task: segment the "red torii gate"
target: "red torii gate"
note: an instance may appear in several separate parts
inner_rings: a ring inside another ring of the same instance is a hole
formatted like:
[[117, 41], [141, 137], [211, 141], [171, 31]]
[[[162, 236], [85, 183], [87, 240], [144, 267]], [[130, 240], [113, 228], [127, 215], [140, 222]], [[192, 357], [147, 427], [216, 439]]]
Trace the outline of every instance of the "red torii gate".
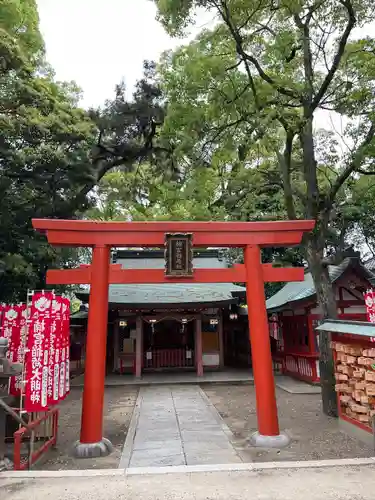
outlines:
[[[46, 233], [49, 244], [58, 246], [93, 247], [92, 264], [71, 270], [51, 270], [47, 272], [47, 284], [90, 284], [88, 327], [80, 441], [75, 444], [75, 455], [82, 457], [103, 456], [111, 451], [112, 445], [102, 434], [108, 307], [108, 284], [171, 283], [246, 282], [248, 315], [257, 408], [258, 430], [252, 437], [253, 444], [257, 446], [279, 447], [288, 444], [289, 438], [279, 430], [273, 371], [264, 290], [264, 282], [304, 281], [304, 272], [303, 268], [273, 268], [271, 264], [261, 264], [261, 247], [278, 247], [300, 244], [304, 232], [312, 230], [315, 221], [245, 222], [108, 222], [36, 219], [32, 221], [34, 229]], [[245, 264], [228, 269], [196, 269], [190, 278], [173, 278], [165, 276], [163, 269], [122, 269], [120, 265], [110, 265], [110, 247], [164, 247], [166, 233], [192, 233], [194, 247], [240, 247], [244, 249]]]

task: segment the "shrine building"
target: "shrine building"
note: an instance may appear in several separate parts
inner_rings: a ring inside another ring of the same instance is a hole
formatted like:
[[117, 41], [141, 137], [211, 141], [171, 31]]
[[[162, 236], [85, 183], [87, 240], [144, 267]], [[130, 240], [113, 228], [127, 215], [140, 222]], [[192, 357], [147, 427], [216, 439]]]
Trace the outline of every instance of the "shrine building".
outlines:
[[[240, 305], [246, 301], [246, 288], [230, 283], [173, 283], [169, 284], [109, 284], [106, 369], [107, 373], [133, 374], [138, 376], [151, 371], [196, 371], [198, 375], [202, 375], [204, 371], [220, 369], [226, 367], [250, 366], [251, 358], [247, 316], [241, 313]], [[112, 253], [111, 264], [120, 264], [122, 269], [163, 269], [165, 265], [164, 250], [118, 250]], [[221, 250], [203, 250], [194, 250], [193, 265], [194, 269], [224, 269], [229, 267]], [[81, 331], [81, 339], [83, 343], [86, 335], [88, 308], [84, 305], [80, 311], [72, 315], [71, 320], [74, 330]], [[77, 297], [86, 305], [89, 301], [89, 289], [77, 293]]]
[[[279, 363], [281, 371], [286, 374], [310, 382], [319, 382], [320, 378], [319, 367], [319, 333], [316, 328], [321, 322], [322, 313], [318, 305], [312, 276], [310, 272], [305, 271], [304, 281], [287, 284], [266, 302], [274, 363]], [[354, 321], [367, 321], [366, 308], [363, 295], [366, 290], [373, 287], [375, 280], [375, 274], [370, 270], [369, 266], [361, 262], [359, 254], [346, 258], [338, 265], [329, 265], [328, 269], [336, 299], [338, 316], [339, 320]]]

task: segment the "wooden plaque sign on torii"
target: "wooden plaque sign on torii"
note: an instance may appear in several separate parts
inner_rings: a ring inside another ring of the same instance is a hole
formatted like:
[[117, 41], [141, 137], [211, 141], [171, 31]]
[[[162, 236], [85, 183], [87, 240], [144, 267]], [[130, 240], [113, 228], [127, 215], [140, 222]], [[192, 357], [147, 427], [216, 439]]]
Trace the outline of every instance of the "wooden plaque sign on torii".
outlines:
[[[279, 447], [288, 443], [288, 438], [279, 429], [264, 287], [264, 282], [304, 281], [304, 268], [273, 268], [271, 264], [261, 264], [261, 248], [290, 246], [300, 244], [304, 232], [313, 230], [314, 221], [247, 222], [107, 222], [34, 219], [33, 226], [36, 230], [45, 233], [50, 244], [56, 246], [93, 247], [92, 264], [75, 269], [61, 270], [48, 270], [47, 284], [90, 284], [90, 291], [85, 372], [80, 442], [76, 443], [75, 450], [77, 456], [99, 456], [109, 452], [112, 444], [102, 436], [108, 306], [108, 284], [202, 283], [246, 283], [249, 326], [253, 372], [256, 394], [258, 430], [252, 439], [254, 445]], [[110, 263], [111, 247], [141, 247], [166, 248], [166, 269], [124, 269], [119, 265]], [[244, 264], [225, 269], [192, 269], [191, 247], [240, 247], [244, 249]]]

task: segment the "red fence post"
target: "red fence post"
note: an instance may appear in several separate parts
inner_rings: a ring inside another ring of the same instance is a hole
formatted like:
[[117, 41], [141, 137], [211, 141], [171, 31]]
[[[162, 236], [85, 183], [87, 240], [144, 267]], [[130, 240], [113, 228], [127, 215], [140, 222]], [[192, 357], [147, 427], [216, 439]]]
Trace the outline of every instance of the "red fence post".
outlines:
[[203, 368], [202, 347], [202, 322], [201, 318], [197, 318], [199, 319], [196, 319], [196, 323], [195, 328], [196, 326], [195, 339], [196, 363], [197, 377], [203, 376]]

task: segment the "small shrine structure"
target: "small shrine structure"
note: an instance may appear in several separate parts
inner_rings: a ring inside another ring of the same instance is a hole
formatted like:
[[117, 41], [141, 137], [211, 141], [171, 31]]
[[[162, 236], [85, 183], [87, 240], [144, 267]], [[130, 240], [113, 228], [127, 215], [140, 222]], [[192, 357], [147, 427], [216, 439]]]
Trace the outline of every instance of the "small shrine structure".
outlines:
[[[266, 301], [269, 317], [270, 335], [274, 344], [273, 355], [274, 361], [279, 361], [282, 366], [282, 373], [309, 382], [320, 383], [319, 360], [319, 333], [315, 328], [321, 323], [322, 313], [317, 302], [315, 289], [311, 273], [307, 269], [303, 281], [296, 283], [288, 283], [280, 290]], [[364, 293], [375, 281], [375, 275], [360, 261], [360, 254], [344, 258], [338, 265], [329, 265], [328, 270], [336, 300], [338, 319], [348, 321], [366, 321], [367, 317]]]

